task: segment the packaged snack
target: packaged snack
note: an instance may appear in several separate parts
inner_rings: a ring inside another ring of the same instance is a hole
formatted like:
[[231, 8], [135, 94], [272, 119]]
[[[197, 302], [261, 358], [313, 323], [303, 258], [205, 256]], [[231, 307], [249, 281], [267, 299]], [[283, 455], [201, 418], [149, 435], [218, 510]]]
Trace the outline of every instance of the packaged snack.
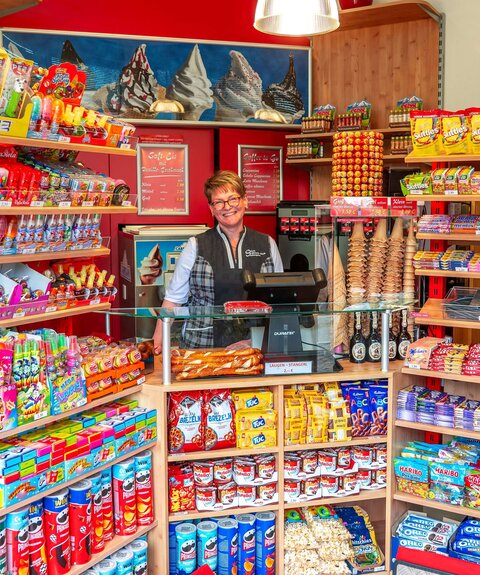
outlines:
[[248, 431], [242, 431], [237, 433], [237, 447], [241, 449], [249, 449], [258, 447], [259, 448], [272, 447], [276, 446], [277, 434], [276, 430], [267, 430], [269, 429], [261, 431], [252, 430]]
[[193, 473], [188, 471], [182, 472], [182, 468], [175, 466], [169, 466], [169, 509], [171, 513], [190, 511], [195, 510], [195, 495], [194, 478]]
[[413, 154], [419, 156], [434, 156], [442, 154], [443, 150], [443, 146], [441, 136], [441, 122], [437, 111], [413, 111], [410, 115], [411, 129], [413, 148]]
[[475, 171], [473, 167], [469, 166], [461, 166], [457, 174], [457, 183], [458, 193], [462, 195], [464, 194], [468, 194], [472, 193], [471, 188], [470, 182], [473, 175]]
[[243, 409], [273, 409], [273, 396], [272, 391], [256, 388], [251, 390], [247, 389], [238, 391], [232, 393], [232, 398], [235, 404], [236, 411]]
[[433, 194], [440, 195], [445, 194], [445, 177], [448, 169], [444, 168], [438, 168], [440, 169], [433, 170], [431, 175], [432, 179], [432, 188]]
[[213, 469], [214, 483], [217, 485], [231, 482], [233, 478], [233, 462], [232, 458], [225, 458], [223, 459], [219, 459], [214, 461], [213, 465]]
[[427, 195], [433, 193], [432, 186], [432, 181], [431, 174], [419, 172], [411, 175], [407, 176], [400, 181], [402, 192], [404, 196], [413, 195]]
[[480, 154], [480, 109], [472, 108], [465, 111], [468, 113], [469, 125], [468, 139], [469, 143], [469, 153], [476, 155], [476, 154]]
[[453, 168], [448, 168], [445, 174], [444, 185], [444, 193], [447, 195], [458, 195], [458, 176], [462, 167], [455, 167]]
[[388, 417], [388, 386], [374, 385], [370, 385], [368, 390], [369, 392], [371, 417], [372, 419], [372, 424], [370, 430], [370, 435], [386, 435], [387, 431]]
[[455, 505], [461, 505], [463, 501], [465, 478], [467, 470], [467, 466], [459, 463], [441, 462], [430, 462], [430, 487], [429, 498], [434, 499], [438, 501]]
[[468, 139], [468, 127], [469, 123], [465, 114], [461, 113], [452, 113], [444, 112], [442, 115], [442, 135], [444, 150], [447, 155], [460, 154], [464, 154], [468, 153], [469, 146]]
[[285, 445], [297, 445], [306, 443], [307, 429], [307, 424], [306, 420], [300, 420], [300, 421], [288, 419], [284, 423], [284, 437]]
[[372, 422], [371, 413], [369, 392], [368, 389], [362, 388], [358, 388], [354, 389], [350, 389], [349, 395], [350, 397], [350, 405], [352, 424], [352, 437], [357, 437], [369, 435]]
[[471, 194], [480, 194], [480, 171], [474, 171], [471, 176], [469, 182], [469, 189], [468, 193]]
[[168, 420], [169, 436], [169, 451], [172, 453], [198, 451], [204, 449], [203, 428], [204, 417], [203, 402], [203, 391], [190, 391], [188, 392], [174, 392], [169, 395]]
[[361, 129], [368, 130], [370, 126], [370, 122], [372, 110], [372, 104], [365, 100], [361, 100], [363, 101], [353, 103], [347, 106], [347, 112], [355, 114], [361, 114]]
[[429, 495], [429, 468], [428, 463], [410, 458], [399, 457], [394, 460], [394, 465], [397, 488], [399, 491], [427, 499]]
[[474, 471], [465, 478], [465, 496], [462, 504], [466, 507], [474, 509], [480, 509], [480, 474]]
[[236, 442], [236, 436], [234, 415], [235, 411], [233, 402], [231, 396], [230, 390], [207, 390], [204, 395], [204, 411], [205, 415], [204, 444], [206, 450], [218, 449], [222, 449], [235, 446]]
[[236, 427], [238, 431], [274, 429], [276, 428], [276, 412], [271, 409], [254, 409], [250, 410], [246, 410], [238, 410], [236, 413]]
[[194, 481], [196, 486], [200, 486], [209, 487], [213, 485], [214, 480], [213, 463], [208, 461], [194, 461], [193, 466]]

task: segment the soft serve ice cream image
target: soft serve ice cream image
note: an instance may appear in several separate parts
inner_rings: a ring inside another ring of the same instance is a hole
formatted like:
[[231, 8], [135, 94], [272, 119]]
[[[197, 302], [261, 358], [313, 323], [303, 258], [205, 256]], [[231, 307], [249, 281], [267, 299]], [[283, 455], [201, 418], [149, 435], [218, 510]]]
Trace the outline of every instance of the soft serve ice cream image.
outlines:
[[297, 119], [301, 118], [305, 112], [302, 97], [296, 85], [296, 73], [294, 65], [294, 57], [290, 54], [289, 61], [289, 68], [282, 82], [278, 83], [273, 83], [269, 85], [263, 94], [262, 100], [267, 109], [271, 109], [275, 110], [283, 116], [288, 123], [291, 123]]
[[215, 119], [218, 121], [246, 121], [254, 117], [256, 111], [262, 107], [262, 81], [258, 73], [254, 71], [243, 54], [239, 51], [231, 50], [230, 53], [231, 61], [229, 70], [218, 82], [214, 89], [213, 94], [216, 104], [216, 114]]
[[177, 71], [170, 85], [167, 89], [166, 94], [167, 98], [181, 103], [185, 111], [183, 114], [177, 114], [177, 119], [192, 120], [199, 120], [204, 111], [213, 107], [213, 101], [211, 83], [208, 78], [207, 74], [198, 45], [196, 44], [183, 64]]
[[137, 269], [140, 276], [141, 285], [151, 285], [156, 283], [162, 272], [163, 261], [160, 252], [160, 248], [158, 244], [156, 244], [147, 255], [141, 260], [140, 267]]

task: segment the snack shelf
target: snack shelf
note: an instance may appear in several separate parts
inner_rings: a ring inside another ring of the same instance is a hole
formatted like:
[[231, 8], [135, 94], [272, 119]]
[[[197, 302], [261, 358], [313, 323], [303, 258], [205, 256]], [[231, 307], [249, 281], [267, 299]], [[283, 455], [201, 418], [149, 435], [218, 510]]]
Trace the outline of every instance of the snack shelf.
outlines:
[[403, 428], [412, 429], [425, 432], [436, 433], [454, 437], [455, 436], [480, 440], [480, 432], [463, 429], [445, 427], [429, 424], [397, 419], [395, 421], [395, 426]]
[[[326, 132], [313, 131], [309, 132], [302, 132], [299, 134], [290, 134], [285, 136], [286, 139], [290, 139], [297, 140], [295, 139], [316, 138], [329, 139], [334, 137], [334, 135], [342, 132], [338, 131]], [[364, 132], [368, 132], [372, 131], [379, 132], [383, 134], [393, 134], [391, 135], [399, 134], [410, 133], [410, 127], [396, 127], [390, 128], [372, 128], [369, 130], [361, 130]]]
[[413, 202], [476, 202], [476, 201], [480, 202], [480, 194], [468, 194], [463, 195], [455, 194], [448, 195], [442, 194], [431, 194], [417, 195], [411, 194], [406, 196], [405, 195], [405, 200]]
[[444, 277], [449, 277], [467, 279], [480, 279], [480, 272], [464, 272], [444, 270], [439, 270], [421, 269], [415, 268], [415, 275], [418, 276]]
[[47, 261], [61, 259], [101, 257], [110, 255], [110, 248], [101, 247], [96, 249], [72, 250], [59, 251], [55, 252], [45, 252], [30, 254], [16, 253], [18, 254], [0, 256], [0, 264], [7, 263], [13, 263], [18, 262], [20, 258], [22, 262]]
[[458, 154], [447, 155], [431, 156], [420, 156], [410, 152], [405, 158], [405, 163], [410, 164], [422, 162], [423, 163], [441, 163], [464, 162], [480, 162], [480, 155]]
[[[0, 509], [0, 518], [12, 512], [29, 505], [37, 500], [56, 492], [98, 473], [113, 466], [114, 464], [119, 463], [147, 450], [152, 448], [156, 444], [156, 440], [122, 455], [117, 456], [113, 460], [94, 468], [89, 471], [69, 480], [65, 482], [62, 482], [50, 488], [30, 497], [28, 497], [13, 505]], [[37, 421], [37, 426], [40, 424]]]
[[232, 457], [262, 454], [276, 454], [280, 451], [278, 447], [267, 447], [269, 448], [241, 449], [237, 448], [194, 452], [172, 454], [168, 455], [168, 462], [174, 462], [189, 461], [213, 459], [228, 457]]
[[394, 500], [401, 501], [414, 505], [427, 507], [445, 512], [448, 512], [460, 515], [480, 518], [480, 509], [472, 509], [460, 506], [440, 502], [428, 499], [424, 499], [413, 495], [402, 493], [397, 491], [393, 495]]
[[358, 438], [354, 438], [344, 441], [326, 442], [284, 446], [283, 450], [286, 452], [320, 449], [325, 449], [339, 447], [347, 447], [363, 445], [373, 445], [382, 443], [386, 443], [387, 439], [386, 435], [382, 436], [374, 436], [370, 437], [368, 436]]
[[480, 377], [467, 376], [459, 374], [436, 371], [430, 370], [416, 369], [404, 367], [402, 370], [402, 373], [408, 375], [416, 375], [425, 377], [441, 379], [476, 384], [480, 383]]
[[92, 145], [60, 141], [43, 140], [41, 139], [15, 137], [0, 135], [0, 144], [15, 145], [39, 148], [45, 148], [67, 150], [72, 150], [82, 152], [96, 153], [136, 157], [136, 150], [129, 148], [115, 148], [107, 146]]
[[48, 320], [63, 319], [68, 317], [101, 311], [104, 311], [110, 309], [111, 305], [110, 303], [99, 303], [101, 304], [82, 306], [33, 315], [28, 315], [21, 317], [15, 317], [3, 320], [0, 320], [0, 328], [4, 328], [36, 323], [50, 321]]
[[419, 313], [424, 315], [424, 317], [421, 316], [415, 317], [415, 323], [419, 325], [426, 325], [463, 328], [472, 329], [480, 329], [480, 322], [445, 318], [443, 316], [442, 306], [443, 300], [441, 299], [430, 298], [426, 302]]
[[89, 569], [90, 569], [108, 557], [112, 554], [126, 546], [128, 544], [148, 533], [158, 525], [158, 521], [154, 521], [153, 523], [147, 526], [141, 527], [134, 534], [127, 536], [116, 536], [110, 541], [105, 544], [104, 550], [99, 553], [94, 554], [89, 562], [81, 565], [75, 565], [68, 571], [67, 575], [80, 575]]
[[461, 244], [476, 243], [480, 242], [480, 234], [448, 233], [435, 233], [417, 232], [416, 237], [417, 240], [428, 240], [451, 241], [456, 241]]
[[217, 510], [196, 511], [175, 513], [168, 516], [169, 522], [184, 521], [206, 518], [228, 516], [241, 513], [243, 514], [270, 511], [279, 511], [280, 506], [277, 504], [264, 505], [245, 507], [231, 507], [227, 509]]
[[385, 499], [387, 495], [387, 491], [384, 487], [383, 489], [373, 490], [363, 490], [356, 494], [340, 497], [324, 497], [308, 501], [294, 502], [286, 502], [283, 508], [288, 509], [297, 508], [303, 506], [333, 505], [336, 504], [348, 505], [352, 502], [359, 501], [365, 501]]
[[68, 418], [74, 415], [82, 413], [86, 410], [89, 410], [117, 400], [142, 391], [142, 385], [137, 386], [128, 388], [117, 393], [113, 393], [87, 403], [84, 405], [60, 414], [50, 416], [39, 419], [27, 424], [15, 427], [15, 428], [4, 431], [0, 431], [0, 440], [13, 436], [54, 423], [60, 420]]
[[[324, 157], [320, 158], [300, 159], [286, 159], [286, 164], [298, 165], [308, 167], [314, 167], [320, 165], [327, 165], [332, 163], [333, 159], [332, 157]], [[388, 154], [383, 156], [383, 159], [390, 161], [395, 160], [399, 160], [404, 161], [406, 156], [403, 154]]]
[[110, 214], [114, 215], [127, 214], [137, 214], [137, 207], [132, 205], [133, 206], [90, 206], [86, 207], [82, 206], [75, 207], [71, 206], [66, 207], [54, 206], [45, 207], [45, 206], [38, 207], [34, 206], [8, 206], [2, 207], [0, 204], [0, 213], [7, 216], [12, 215], [54, 215], [59, 213], [64, 214]]

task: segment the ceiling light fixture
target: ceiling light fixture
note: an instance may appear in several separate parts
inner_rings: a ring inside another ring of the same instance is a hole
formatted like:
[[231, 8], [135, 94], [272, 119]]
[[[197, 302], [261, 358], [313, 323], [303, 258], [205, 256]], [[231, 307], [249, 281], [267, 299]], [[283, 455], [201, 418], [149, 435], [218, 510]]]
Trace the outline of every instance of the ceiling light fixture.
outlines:
[[336, 0], [257, 0], [254, 25], [257, 30], [269, 34], [289, 36], [308, 36], [328, 33], [337, 29], [340, 25], [338, 8]]

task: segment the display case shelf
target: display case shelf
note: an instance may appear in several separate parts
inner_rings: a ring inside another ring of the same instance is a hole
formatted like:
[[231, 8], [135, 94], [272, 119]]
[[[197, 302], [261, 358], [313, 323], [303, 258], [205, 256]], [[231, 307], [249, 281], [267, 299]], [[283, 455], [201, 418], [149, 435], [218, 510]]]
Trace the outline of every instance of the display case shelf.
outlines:
[[425, 156], [415, 155], [413, 152], [405, 157], [405, 163], [409, 164], [422, 163], [444, 163], [467, 162], [480, 162], [480, 155], [461, 154], [453, 155]]
[[96, 553], [92, 556], [91, 560], [84, 564], [80, 565], [75, 565], [68, 571], [66, 575], [80, 575], [93, 567], [114, 553], [125, 547], [125, 546], [153, 530], [157, 525], [159, 521], [154, 521], [153, 523], [147, 526], [141, 527], [133, 534], [128, 536], [116, 536], [110, 541], [105, 543], [105, 547], [103, 551]]
[[[333, 158], [331, 157], [323, 157], [321, 158], [299, 159], [286, 159], [286, 164], [296, 165], [300, 167], [308, 168], [317, 166], [322, 165], [327, 165], [332, 164]], [[403, 154], [388, 154], [383, 156], [383, 159], [389, 161], [395, 161], [399, 160], [403, 161], [406, 156]]]
[[36, 420], [30, 423], [15, 427], [15, 428], [3, 431], [0, 431], [0, 440], [21, 434], [25, 432], [49, 425], [58, 421], [97, 407], [113, 402], [136, 393], [141, 392], [143, 386], [140, 385], [128, 388], [117, 393], [113, 393], [87, 403], [82, 406], [65, 412], [60, 414], [53, 415]]
[[356, 494], [340, 497], [323, 497], [318, 499], [300, 502], [285, 503], [283, 508], [288, 509], [297, 508], [303, 506], [332, 505], [337, 504], [348, 505], [352, 502], [369, 501], [374, 500], [385, 499], [387, 494], [386, 489], [379, 489], [377, 490], [363, 490]]
[[407, 201], [416, 202], [480, 202], [480, 194], [472, 195], [474, 194], [464, 195], [453, 194], [451, 195], [437, 194], [433, 194], [415, 195], [412, 194], [404, 196]]
[[465, 382], [475, 384], [480, 384], [480, 378], [478, 377], [468, 376], [431, 370], [415, 369], [405, 367], [401, 370], [403, 374], [412, 375], [416, 375], [430, 378], [434, 378], [454, 381]]
[[293, 445], [284, 446], [283, 450], [286, 452], [310, 450], [334, 448], [339, 447], [348, 447], [368, 445], [374, 445], [384, 443], [388, 440], [386, 435], [384, 436], [374, 436], [370, 437], [368, 436], [360, 438], [355, 438], [345, 441], [339, 441]]
[[271, 511], [278, 511], [280, 507], [278, 503], [276, 504], [264, 505], [245, 507], [233, 507], [226, 509], [218, 510], [214, 509], [205, 511], [194, 511], [174, 513], [169, 515], [169, 522], [184, 521], [188, 521], [205, 518], [206, 519], [213, 517], [223, 517], [233, 515], [240, 513], [244, 514]]
[[173, 462], [190, 461], [222, 458], [227, 457], [236, 457], [252, 455], [271, 454], [276, 454], [280, 451], [278, 447], [267, 447], [269, 448], [245, 449], [241, 449], [237, 448], [216, 450], [194, 452], [173, 454], [168, 455], [168, 462]]
[[433, 240], [455, 242], [461, 244], [480, 243], [480, 235], [474, 234], [452, 233], [435, 233], [417, 232], [416, 237], [417, 240]]
[[395, 421], [395, 426], [401, 428], [412, 429], [428, 433], [434, 433], [441, 434], [453, 437], [455, 436], [474, 439], [480, 441], [480, 432], [463, 429], [451, 428], [417, 422], [415, 422], [397, 419]]
[[448, 504], [428, 499], [424, 499], [416, 496], [403, 493], [397, 491], [394, 493], [393, 498], [398, 501], [402, 501], [414, 505], [427, 507], [445, 512], [449, 512], [458, 515], [480, 518], [480, 509], [471, 509], [456, 505]]
[[[284, 136], [288, 139], [296, 140], [301, 139], [315, 138], [322, 139], [328, 139], [333, 138], [335, 134], [339, 134], [343, 132], [339, 131], [325, 132], [314, 131], [309, 132], [302, 132], [299, 134], [291, 134]], [[365, 132], [373, 131], [381, 133], [387, 135], [392, 135], [410, 133], [410, 127], [395, 127], [393, 128], [372, 128], [369, 130], [362, 130]]]
[[426, 325], [473, 329], [480, 329], [480, 321], [473, 321], [445, 318], [443, 315], [442, 305], [445, 301], [441, 299], [429, 298], [420, 311], [418, 316], [414, 318], [417, 325]]
[[0, 264], [9, 263], [14, 263], [20, 260], [24, 262], [47, 261], [63, 259], [102, 257], [107, 256], [111, 253], [109, 248], [102, 247], [97, 249], [73, 250], [69, 250], [53, 252], [45, 252], [30, 254], [17, 254], [0, 256]]
[[341, 31], [375, 26], [390, 25], [393, 23], [408, 22], [429, 19], [439, 20], [441, 14], [430, 3], [423, 0], [398, 0], [393, 2], [345, 10], [340, 10]]
[[25, 507], [42, 498], [66, 488], [80, 481], [111, 467], [115, 464], [119, 463], [145, 451], [152, 448], [155, 444], [155, 442], [145, 444], [141, 447], [119, 456], [115, 457], [115, 459], [100, 466], [94, 468], [89, 471], [67, 481], [58, 484], [52, 487], [25, 499], [15, 504], [2, 509], [0, 509], [0, 518], [21, 508]]
[[415, 268], [415, 276], [443, 277], [448, 277], [460, 279], [480, 279], [480, 272], [464, 272], [444, 270], [439, 270], [421, 269]]
[[15, 145], [36, 148], [41, 148], [67, 150], [72, 150], [82, 152], [95, 153], [136, 157], [136, 150], [129, 148], [117, 148], [106, 146], [93, 145], [60, 141], [43, 140], [39, 139], [14, 137], [3, 135], [5, 134], [0, 134], [0, 144]]
[[55, 206], [44, 207], [16, 206], [0, 207], [0, 213], [7, 216], [12, 215], [53, 215], [61, 213], [62, 214], [109, 214], [116, 215], [137, 213], [137, 207], [132, 205], [133, 206], [92, 206], [84, 207], [80, 206], [76, 207], [72, 206], [65, 207]]
[[31, 324], [70, 317], [94, 312], [105, 311], [111, 308], [111, 303], [100, 303], [100, 304], [85, 306], [81, 306], [33, 315], [29, 315], [15, 318], [15, 317], [3, 320], [0, 320], [0, 328], [5, 328]]

